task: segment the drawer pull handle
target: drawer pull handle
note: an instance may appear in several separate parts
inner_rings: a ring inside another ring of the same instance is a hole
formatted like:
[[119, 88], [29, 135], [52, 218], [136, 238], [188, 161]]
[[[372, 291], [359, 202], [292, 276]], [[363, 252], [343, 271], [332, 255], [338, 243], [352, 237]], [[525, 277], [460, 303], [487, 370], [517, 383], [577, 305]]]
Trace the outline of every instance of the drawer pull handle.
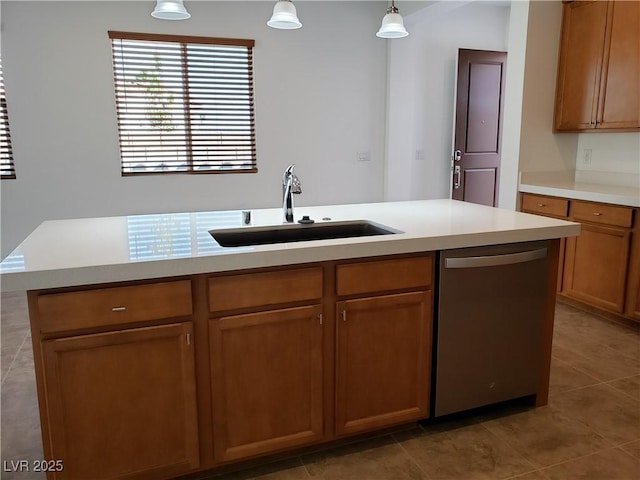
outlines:
[[537, 206], [540, 207], [546, 207], [546, 205], [542, 203], [538, 203]]
[[602, 214], [603, 213], [595, 212], [592, 214], [595, 216], [601, 216]]
[[112, 308], [112, 312], [122, 312], [126, 310], [126, 307], [124, 306], [120, 306], [118, 307], [114, 307]]

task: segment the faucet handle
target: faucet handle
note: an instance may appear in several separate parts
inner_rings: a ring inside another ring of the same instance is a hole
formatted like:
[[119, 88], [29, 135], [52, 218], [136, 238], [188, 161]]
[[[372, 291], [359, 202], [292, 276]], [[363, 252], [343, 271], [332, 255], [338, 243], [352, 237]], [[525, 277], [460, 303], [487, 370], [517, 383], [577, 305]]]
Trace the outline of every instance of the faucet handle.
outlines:
[[301, 182], [295, 174], [292, 174], [292, 178], [291, 193], [294, 194], [301, 194], [302, 192]]

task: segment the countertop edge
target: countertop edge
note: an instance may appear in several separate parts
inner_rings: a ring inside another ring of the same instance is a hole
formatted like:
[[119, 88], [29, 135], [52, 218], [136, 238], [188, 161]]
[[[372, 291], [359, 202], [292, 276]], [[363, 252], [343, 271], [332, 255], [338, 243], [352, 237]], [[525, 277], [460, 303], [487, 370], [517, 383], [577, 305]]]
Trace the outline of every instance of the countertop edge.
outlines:
[[519, 191], [523, 193], [529, 193], [560, 197], [570, 199], [580, 200], [611, 204], [632, 207], [640, 208], [640, 198], [636, 197], [612, 194], [598, 193], [564, 189], [556, 187], [523, 184], [519, 186]]
[[167, 278], [212, 273], [319, 262], [400, 254], [405, 254], [500, 244], [552, 239], [580, 235], [580, 225], [575, 223], [564, 225], [528, 228], [523, 229], [428, 237], [397, 238], [391, 241], [350, 242], [329, 245], [305, 246], [298, 249], [264, 251], [206, 257], [166, 259], [146, 262], [67, 268], [26, 272], [8, 272], [0, 275], [0, 288], [3, 292], [49, 289]]

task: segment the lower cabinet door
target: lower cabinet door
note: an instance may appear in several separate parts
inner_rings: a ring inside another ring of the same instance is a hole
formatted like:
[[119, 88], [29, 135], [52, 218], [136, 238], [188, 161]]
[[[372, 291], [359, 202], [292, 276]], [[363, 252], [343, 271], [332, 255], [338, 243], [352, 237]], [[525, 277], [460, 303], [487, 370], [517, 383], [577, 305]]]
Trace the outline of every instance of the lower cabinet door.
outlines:
[[[626, 314], [635, 320], [640, 321], [640, 229], [636, 229], [632, 234], [630, 259], [629, 264], [627, 287]], [[640, 213], [638, 213], [638, 218], [636, 222], [640, 223]]]
[[601, 226], [583, 223], [579, 237], [568, 237], [566, 247], [563, 286], [563, 293], [572, 298], [619, 313], [623, 312], [624, 306], [630, 233], [628, 229]]
[[148, 479], [167, 478], [199, 467], [199, 456], [192, 328], [190, 322], [43, 341], [47, 412], [52, 460], [62, 460], [63, 470], [55, 475], [55, 479]]
[[336, 370], [337, 380], [336, 403], [336, 435], [343, 435], [366, 431], [426, 418], [428, 415], [432, 334], [432, 291], [397, 294], [338, 302], [336, 322], [337, 333]]
[[259, 455], [319, 441], [323, 438], [322, 373], [322, 351], [323, 331], [321, 306], [316, 305], [225, 317], [210, 320], [210, 342], [212, 381], [214, 452], [216, 461], [227, 461]]

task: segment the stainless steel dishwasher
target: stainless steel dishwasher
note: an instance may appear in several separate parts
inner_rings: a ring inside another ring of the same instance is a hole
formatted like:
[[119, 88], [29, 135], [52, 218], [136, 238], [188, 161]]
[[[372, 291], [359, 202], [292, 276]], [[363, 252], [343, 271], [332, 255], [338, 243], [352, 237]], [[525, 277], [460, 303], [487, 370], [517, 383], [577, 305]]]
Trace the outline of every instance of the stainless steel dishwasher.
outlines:
[[436, 332], [434, 416], [440, 416], [536, 393], [539, 385], [543, 356], [543, 332], [548, 275], [550, 242], [543, 241], [443, 251], [439, 253], [439, 270]]

